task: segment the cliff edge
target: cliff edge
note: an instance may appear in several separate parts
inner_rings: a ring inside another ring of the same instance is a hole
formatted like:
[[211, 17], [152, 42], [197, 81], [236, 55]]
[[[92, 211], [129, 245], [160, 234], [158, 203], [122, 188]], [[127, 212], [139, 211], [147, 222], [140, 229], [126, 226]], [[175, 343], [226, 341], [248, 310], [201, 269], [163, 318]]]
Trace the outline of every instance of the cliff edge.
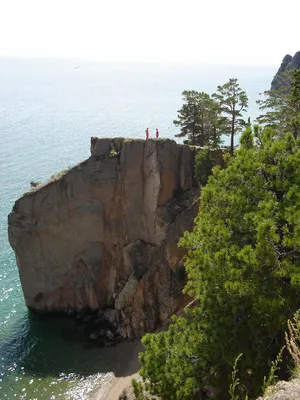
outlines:
[[121, 138], [109, 139], [91, 138], [91, 157], [56, 178], [26, 193], [16, 202], [8, 219], [9, 241], [15, 252], [22, 286], [26, 303], [30, 309], [40, 312], [67, 312], [85, 310], [100, 310], [99, 314], [116, 327], [118, 334], [124, 338], [138, 336], [155, 329], [157, 325], [164, 322], [188, 301], [181, 293], [184, 282], [183, 260], [184, 250], [177, 247], [178, 241], [184, 231], [191, 230], [198, 208], [199, 192], [193, 181], [194, 150], [171, 140], [135, 140]]

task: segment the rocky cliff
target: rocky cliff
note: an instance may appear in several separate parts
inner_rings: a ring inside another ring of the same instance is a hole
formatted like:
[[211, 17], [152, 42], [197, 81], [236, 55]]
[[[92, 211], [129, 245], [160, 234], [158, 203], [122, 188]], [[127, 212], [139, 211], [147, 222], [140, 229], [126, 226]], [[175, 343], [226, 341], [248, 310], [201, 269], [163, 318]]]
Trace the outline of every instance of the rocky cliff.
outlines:
[[277, 90], [282, 86], [284, 86], [288, 84], [288, 83], [284, 74], [285, 73], [290, 70], [295, 69], [300, 69], [300, 51], [295, 53], [294, 58], [290, 55], [286, 55], [283, 59], [283, 60], [278, 70], [271, 83], [271, 90]]
[[125, 338], [151, 331], [185, 305], [187, 300], [180, 294], [184, 281], [183, 259], [184, 251], [176, 246], [184, 231], [192, 229], [194, 219], [197, 213], [199, 193], [193, 182], [194, 152], [190, 147], [178, 144], [170, 140], [154, 140], [104, 139], [92, 138], [90, 158], [48, 182], [24, 194], [15, 204], [12, 212], [9, 216], [9, 241], [15, 252], [26, 304], [30, 309], [42, 312], [65, 312], [84, 310], [100, 310], [99, 314], [116, 327], [118, 334]]

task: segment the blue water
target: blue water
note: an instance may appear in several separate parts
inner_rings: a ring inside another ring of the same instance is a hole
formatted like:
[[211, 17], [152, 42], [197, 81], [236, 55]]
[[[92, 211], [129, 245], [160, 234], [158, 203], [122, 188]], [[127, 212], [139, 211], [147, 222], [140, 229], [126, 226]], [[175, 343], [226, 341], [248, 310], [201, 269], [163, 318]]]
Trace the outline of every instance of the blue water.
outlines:
[[29, 189], [29, 182], [46, 180], [55, 173], [88, 157], [91, 136], [122, 136], [144, 138], [145, 127], [149, 127], [151, 136], [157, 126], [162, 136], [173, 138], [177, 131], [172, 122], [177, 116], [176, 111], [182, 106], [181, 92], [187, 88], [213, 93], [217, 85], [225, 83], [230, 77], [237, 77], [242, 88], [247, 91], [251, 103], [246, 117], [256, 118], [258, 112], [255, 102], [259, 93], [268, 88], [277, 68], [258, 68], [213, 66], [123, 65], [95, 64], [80, 61], [0, 59], [0, 399], [91, 399], [95, 397], [95, 390], [109, 380], [120, 362], [119, 353], [116, 349], [96, 349], [87, 347], [86, 343], [70, 334], [73, 322], [59, 318], [42, 318], [29, 314], [24, 304], [15, 258], [7, 238], [7, 217], [16, 199]]

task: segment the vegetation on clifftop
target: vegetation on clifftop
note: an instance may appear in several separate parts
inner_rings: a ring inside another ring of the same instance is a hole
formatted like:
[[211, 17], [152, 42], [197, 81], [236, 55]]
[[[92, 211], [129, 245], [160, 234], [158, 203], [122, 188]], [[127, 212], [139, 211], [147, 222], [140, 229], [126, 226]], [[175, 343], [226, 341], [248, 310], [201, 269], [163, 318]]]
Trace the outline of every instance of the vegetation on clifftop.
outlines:
[[178, 119], [173, 121], [174, 125], [180, 127], [180, 133], [175, 136], [180, 137], [187, 137], [187, 143], [192, 145], [205, 146], [215, 148], [221, 144], [221, 135], [230, 135], [231, 138], [230, 151], [233, 155], [234, 147], [234, 136], [244, 128], [247, 124], [242, 117], [242, 112], [247, 111], [248, 103], [248, 98], [246, 92], [241, 89], [236, 78], [232, 78], [223, 85], [217, 87], [217, 93], [210, 95], [204, 92], [199, 92], [192, 90], [182, 92], [184, 103], [178, 113]]

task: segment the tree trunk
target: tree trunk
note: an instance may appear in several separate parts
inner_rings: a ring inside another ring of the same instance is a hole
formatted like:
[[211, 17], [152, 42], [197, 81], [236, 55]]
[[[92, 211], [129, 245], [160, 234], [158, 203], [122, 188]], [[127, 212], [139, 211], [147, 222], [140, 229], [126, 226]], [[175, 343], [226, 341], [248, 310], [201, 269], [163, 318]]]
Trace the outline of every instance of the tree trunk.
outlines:
[[231, 134], [231, 141], [230, 152], [231, 156], [233, 156], [234, 148], [234, 139], [235, 123], [235, 115], [234, 113], [232, 117]]
[[199, 142], [199, 144], [202, 148], [204, 145], [204, 127], [202, 123], [201, 128], [201, 136]]
[[293, 134], [294, 139], [297, 139], [298, 135], [298, 130], [296, 129], [294, 129]]
[[294, 139], [297, 139], [299, 134], [299, 124], [295, 123], [297, 124], [294, 124], [293, 135]]

